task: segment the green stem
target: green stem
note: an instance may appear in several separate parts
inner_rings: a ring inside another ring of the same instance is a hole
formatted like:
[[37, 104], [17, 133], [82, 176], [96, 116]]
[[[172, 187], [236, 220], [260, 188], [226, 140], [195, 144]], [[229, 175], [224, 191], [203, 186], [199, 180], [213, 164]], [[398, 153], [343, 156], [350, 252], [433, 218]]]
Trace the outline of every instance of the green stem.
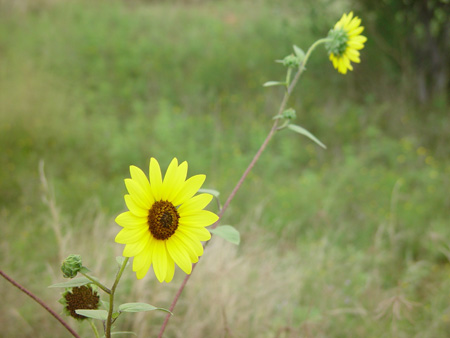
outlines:
[[96, 338], [100, 338], [98, 331], [92, 319], [90, 318], [88, 318], [88, 320], [94, 332]]
[[323, 38], [318, 40], [310, 46], [301, 65], [301, 67], [304, 67], [306, 64], [312, 52], [318, 45], [328, 42], [332, 41], [334, 39], [328, 38]]
[[92, 277], [86, 274], [81, 272], [82, 276], [83, 275], [90, 280], [101, 289], [108, 294], [112, 293], [111, 292], [111, 290], [98, 281]]
[[114, 297], [115, 291], [122, 275], [125, 268], [129, 259], [129, 257], [125, 257], [125, 258], [116, 276], [115, 282], [114, 283], [111, 289], [110, 297], [110, 301], [108, 315], [106, 323], [105, 336], [107, 338], [111, 338], [112, 315], [113, 314], [114, 306]]

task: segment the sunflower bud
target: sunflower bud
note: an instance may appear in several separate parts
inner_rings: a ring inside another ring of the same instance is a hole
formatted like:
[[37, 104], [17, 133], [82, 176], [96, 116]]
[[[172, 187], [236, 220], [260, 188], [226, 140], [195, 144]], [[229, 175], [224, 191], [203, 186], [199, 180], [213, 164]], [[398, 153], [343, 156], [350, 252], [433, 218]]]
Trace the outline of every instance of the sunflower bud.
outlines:
[[343, 55], [347, 47], [348, 35], [348, 33], [341, 28], [334, 28], [329, 31], [328, 38], [331, 39], [330, 41], [325, 44], [325, 48], [326, 48], [329, 54], [333, 54], [337, 56]]
[[287, 119], [291, 120], [296, 118], [296, 111], [292, 108], [288, 108], [290, 109], [285, 110], [282, 115], [283, 115], [284, 118]]
[[283, 65], [289, 68], [298, 68], [300, 64], [301, 60], [300, 57], [292, 54], [287, 56], [282, 60]]
[[61, 268], [62, 273], [63, 271], [63, 276], [66, 278], [74, 278], [77, 274], [82, 268], [82, 263], [81, 256], [79, 255], [69, 255], [63, 262]]

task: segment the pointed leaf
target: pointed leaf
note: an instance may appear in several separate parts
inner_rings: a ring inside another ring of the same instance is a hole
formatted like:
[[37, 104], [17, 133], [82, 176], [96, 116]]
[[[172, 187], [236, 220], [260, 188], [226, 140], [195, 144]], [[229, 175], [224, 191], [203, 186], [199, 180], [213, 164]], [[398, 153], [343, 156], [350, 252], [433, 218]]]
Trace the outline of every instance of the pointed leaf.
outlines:
[[108, 312], [104, 310], [75, 310], [76, 313], [83, 316], [95, 319], [102, 320], [106, 320], [108, 316]]
[[295, 45], [293, 45], [293, 48], [296, 55], [300, 60], [301, 62], [305, 56], [305, 54], [303, 50], [297, 46]]
[[159, 310], [167, 312], [172, 314], [169, 310], [162, 308], [158, 308], [149, 304], [143, 303], [124, 303], [119, 306], [119, 311], [124, 312], [141, 312], [146, 311]]
[[286, 86], [286, 83], [285, 82], [273, 81], [269, 81], [263, 84], [264, 87], [277, 86]]
[[80, 270], [80, 271], [78, 272], [83, 273], [85, 274], [90, 272], [91, 271], [87, 268], [83, 266]]
[[325, 149], [327, 149], [327, 147], [318, 139], [311, 133], [307, 130], [300, 126], [292, 124], [290, 124], [286, 127], [293, 131], [303, 135], [307, 137]]
[[92, 283], [92, 281], [85, 277], [78, 277], [80, 278], [75, 278], [68, 281], [67, 282], [57, 283], [49, 286], [49, 288], [53, 288], [64, 287], [62, 288], [75, 287], [85, 285], [91, 283]]
[[234, 244], [239, 245], [240, 241], [240, 235], [239, 231], [232, 226], [228, 225], [221, 225], [223, 226], [218, 226], [217, 228], [209, 230], [212, 234], [216, 235], [223, 238], [228, 241]]

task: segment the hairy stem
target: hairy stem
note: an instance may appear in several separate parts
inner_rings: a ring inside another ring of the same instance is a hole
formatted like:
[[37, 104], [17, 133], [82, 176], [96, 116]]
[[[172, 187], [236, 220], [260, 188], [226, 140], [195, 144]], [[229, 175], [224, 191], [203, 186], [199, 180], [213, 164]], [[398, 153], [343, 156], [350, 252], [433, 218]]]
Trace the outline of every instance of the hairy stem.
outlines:
[[0, 275], [21, 291], [27, 295], [39, 304], [55, 318], [70, 332], [72, 336], [77, 338], [81, 338], [69, 325], [69, 324], [65, 321], [55, 312], [44, 303], [41, 299], [36, 296], [30, 291], [23, 287], [1, 270], [0, 271]]
[[101, 289], [108, 294], [112, 293], [111, 292], [111, 290], [109, 289], [101, 283], [92, 277], [86, 274], [81, 272], [81, 274], [85, 276], [87, 278], [92, 281], [92, 283], [96, 285]]

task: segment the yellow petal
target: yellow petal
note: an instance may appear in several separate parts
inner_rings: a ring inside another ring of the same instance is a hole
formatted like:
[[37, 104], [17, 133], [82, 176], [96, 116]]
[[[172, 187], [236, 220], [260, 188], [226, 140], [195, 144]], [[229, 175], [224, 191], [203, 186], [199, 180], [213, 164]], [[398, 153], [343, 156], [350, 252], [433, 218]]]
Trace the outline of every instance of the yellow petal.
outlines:
[[184, 250], [183, 246], [177, 245], [177, 241], [171, 238], [170, 237], [166, 242], [166, 244], [167, 250], [170, 255], [174, 261], [186, 274], [190, 274], [192, 270], [192, 264], [189, 257], [188, 253]]
[[162, 200], [168, 200], [168, 197], [172, 191], [172, 190], [175, 186], [177, 169], [178, 169], [178, 162], [176, 158], [174, 158], [169, 165], [169, 166], [164, 176], [163, 182], [162, 185], [162, 197], [161, 195]]
[[207, 210], [201, 210], [196, 213], [190, 214], [192, 215], [182, 216], [180, 214], [179, 224], [181, 225], [185, 225], [197, 227], [203, 227], [208, 226], [214, 223], [219, 219], [217, 215]]
[[351, 49], [348, 49], [345, 53], [345, 54], [350, 60], [351, 61], [356, 63], [360, 63], [359, 52], [355, 50]]
[[353, 20], [350, 21], [346, 28], [348, 30], [346, 31], [351, 31], [356, 28], [361, 24], [361, 19], [357, 17], [354, 17]]
[[167, 252], [166, 246], [164, 241], [158, 240], [156, 240], [154, 249], [152, 257], [153, 263], [153, 267], [155, 274], [157, 278], [161, 283], [166, 279], [167, 269], [168, 269]]
[[132, 198], [141, 208], [146, 209], [150, 209], [151, 205], [153, 204], [153, 200], [152, 196], [145, 192], [140, 186], [137, 182], [131, 179], [125, 179], [125, 184], [128, 191]]
[[138, 217], [143, 217], [147, 218], [149, 210], [141, 208], [138, 204], [134, 202], [134, 201], [129, 194], [128, 196], [128, 194], [124, 196], [125, 202], [128, 208], [132, 214]]
[[171, 255], [167, 255], [167, 269], [166, 276], [164, 281], [167, 283], [171, 282], [173, 278], [175, 270], [175, 265], [173, 259], [169, 256]]
[[117, 235], [114, 240], [118, 243], [125, 244], [133, 243], [142, 240], [147, 241], [149, 234], [150, 236], [149, 231], [147, 226], [144, 226], [135, 228], [130, 229], [128, 228], [123, 228]]
[[353, 68], [348, 57], [344, 55], [342, 59], [343, 59], [344, 65], [347, 69], [352, 70], [353, 70]]
[[213, 196], [209, 194], [204, 193], [193, 197], [181, 205], [178, 209], [178, 213], [179, 213], [181, 217], [189, 215], [205, 208], [211, 201], [213, 197]]
[[364, 28], [365, 27], [361, 26], [357, 28], [356, 28], [353, 30], [348, 32], [348, 36], [351, 38], [355, 36], [359, 35], [363, 32]]
[[200, 188], [204, 182], [207, 176], [203, 175], [196, 175], [186, 180], [183, 186], [176, 196], [173, 200], [172, 203], [176, 206], [182, 204], [192, 197]]
[[123, 256], [126, 257], [132, 257], [137, 255], [142, 252], [151, 236], [149, 236], [146, 242], [145, 240], [134, 242], [136, 243], [126, 244], [126, 245], [123, 252]]
[[129, 211], [128, 211], [118, 215], [115, 220], [115, 222], [119, 225], [123, 227], [130, 228], [140, 227], [141, 226], [147, 224], [147, 217], [139, 217], [135, 215]]
[[333, 53], [331, 53], [330, 56], [331, 57], [329, 57], [333, 64], [333, 66], [336, 70], [338, 67], [338, 60], [336, 56], [335, 57]]
[[149, 175], [152, 194], [153, 196], [156, 201], [160, 201], [161, 200], [162, 190], [162, 181], [161, 170], [158, 162], [155, 158], [151, 157], [150, 164]]
[[194, 263], [198, 262], [198, 257], [202, 254], [198, 255], [196, 249], [194, 249], [191, 245], [191, 240], [186, 236], [182, 233], [178, 232], [171, 236], [170, 240], [173, 240], [178, 247], [183, 247], [183, 248], [187, 253], [191, 262]]
[[342, 27], [346, 27], [349, 23], [351, 20], [353, 16], [353, 12], [350, 12], [349, 14], [345, 16], [345, 17], [342, 21]]
[[367, 37], [360, 35], [353, 37], [348, 41], [352, 42], [356, 42], [362, 44], [366, 42], [367, 41]]
[[199, 241], [206, 241], [210, 239], [211, 235], [209, 231], [205, 228], [195, 227], [186, 226], [183, 226], [178, 228], [177, 231], [182, 229], [182, 232], [190, 236], [190, 237], [195, 238]]
[[134, 181], [138, 183], [138, 184], [146, 194], [146, 195], [150, 197], [152, 203], [154, 202], [150, 187], [150, 184], [146, 176], [143, 171], [139, 168], [135, 166], [130, 166], [130, 171], [131, 177]]
[[186, 245], [187, 246], [193, 250], [198, 257], [203, 255], [203, 247], [196, 235], [188, 230], [184, 231], [183, 227], [179, 227], [181, 228], [178, 228], [176, 234], [172, 235], [174, 236], [177, 235]]
[[[176, 170], [175, 176], [168, 182], [169, 187], [166, 200], [171, 201], [173, 201], [183, 186], [186, 179], [188, 167], [188, 165], [186, 161], [184, 161], [184, 162], [180, 164]], [[166, 181], [166, 177], [165, 176], [164, 181], [165, 182]]]
[[141, 269], [137, 270], [136, 273], [137, 278], [140, 279], [144, 278], [150, 268], [150, 267], [152, 263], [153, 252], [156, 240], [152, 238], [149, 240], [149, 244], [146, 250], [149, 249], [146, 253], [145, 260], [142, 264], [142, 265]]
[[148, 260], [151, 260], [151, 243], [153, 238], [151, 238], [147, 241], [146, 245], [140, 254], [136, 255], [133, 260], [133, 271], [139, 271], [143, 269], [143, 268], [146, 264]]

